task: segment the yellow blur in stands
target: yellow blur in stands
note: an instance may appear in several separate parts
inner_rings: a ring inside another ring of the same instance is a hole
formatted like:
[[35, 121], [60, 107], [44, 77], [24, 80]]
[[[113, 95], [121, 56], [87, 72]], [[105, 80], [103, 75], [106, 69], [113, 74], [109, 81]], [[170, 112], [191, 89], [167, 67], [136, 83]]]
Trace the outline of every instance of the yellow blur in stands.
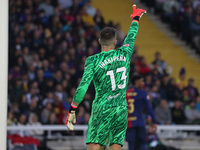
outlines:
[[[193, 59], [188, 56], [183, 49], [182, 49], [178, 46], [174, 45], [173, 41], [168, 38], [164, 33], [160, 31], [152, 21], [148, 19], [149, 18], [145, 15], [141, 18], [139, 30], [138, 36], [137, 36], [135, 45], [137, 45], [139, 49], [139, 55], [145, 56], [147, 63], [151, 63], [154, 59], [154, 55], [156, 51], [160, 52], [162, 56], [160, 57], [164, 60], [172, 67], [173, 71], [172, 76], [176, 78], [178, 78], [180, 69], [185, 66], [186, 72], [186, 77], [187, 79], [191, 77], [194, 78], [195, 82], [195, 86], [200, 90], [200, 64], [198, 63]], [[130, 14], [132, 13], [132, 2], [129, 0], [92, 0], [93, 6], [101, 10], [102, 14], [105, 19], [106, 23], [110, 20], [111, 20], [115, 23], [120, 23], [124, 32], [127, 33], [131, 22]]]

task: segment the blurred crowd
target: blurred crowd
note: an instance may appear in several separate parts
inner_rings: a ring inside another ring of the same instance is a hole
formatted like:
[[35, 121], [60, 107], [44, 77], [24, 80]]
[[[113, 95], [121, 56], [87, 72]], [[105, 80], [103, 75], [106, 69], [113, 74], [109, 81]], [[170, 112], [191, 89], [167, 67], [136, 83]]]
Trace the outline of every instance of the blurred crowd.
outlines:
[[[81, 79], [84, 69], [84, 63], [87, 57], [100, 52], [100, 46], [98, 42], [99, 33], [102, 28], [106, 26], [111, 26], [116, 28], [118, 32], [117, 39], [118, 41], [116, 47], [120, 47], [123, 43], [126, 34], [121, 30], [120, 24], [113, 24], [113, 22], [105, 23], [100, 11], [93, 7], [91, 1], [85, 0], [9, 0], [9, 62], [8, 85], [8, 114], [7, 125], [35, 125], [39, 126], [43, 124], [55, 125], [64, 123], [76, 89]], [[170, 77], [170, 68], [165, 61], [161, 60], [161, 54], [157, 52], [151, 64], [147, 64], [144, 57], [137, 54], [139, 48], [135, 47], [135, 51], [132, 57], [131, 64], [131, 75], [140, 74], [144, 76], [145, 82], [145, 89], [149, 94], [152, 105], [155, 111], [157, 121], [161, 124], [179, 124], [190, 123], [194, 124], [199, 122], [200, 118], [200, 97], [198, 91], [195, 87], [193, 77], [186, 81], [186, 70], [181, 68], [179, 76], [177, 79]], [[77, 124], [87, 124], [90, 117], [92, 101], [95, 95], [94, 87], [92, 83], [77, 111]], [[27, 135], [42, 135], [43, 131], [30, 131]]]
[[197, 53], [200, 54], [200, 1], [198, 0], [140, 0], [143, 2], [147, 4], [151, 11], [155, 12], [163, 22], [168, 23], [172, 31], [174, 31], [178, 37], [185, 41], [194, 48], [195, 48]]

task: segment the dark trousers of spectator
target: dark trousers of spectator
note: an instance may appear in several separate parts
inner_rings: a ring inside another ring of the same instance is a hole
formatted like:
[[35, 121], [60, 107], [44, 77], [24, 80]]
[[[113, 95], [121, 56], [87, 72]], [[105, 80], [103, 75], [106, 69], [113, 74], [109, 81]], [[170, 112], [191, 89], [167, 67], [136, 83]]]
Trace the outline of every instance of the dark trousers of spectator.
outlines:
[[136, 127], [128, 128], [126, 134], [126, 141], [128, 142], [129, 150], [147, 150], [146, 139], [146, 130], [145, 126], [140, 126], [142, 127]]

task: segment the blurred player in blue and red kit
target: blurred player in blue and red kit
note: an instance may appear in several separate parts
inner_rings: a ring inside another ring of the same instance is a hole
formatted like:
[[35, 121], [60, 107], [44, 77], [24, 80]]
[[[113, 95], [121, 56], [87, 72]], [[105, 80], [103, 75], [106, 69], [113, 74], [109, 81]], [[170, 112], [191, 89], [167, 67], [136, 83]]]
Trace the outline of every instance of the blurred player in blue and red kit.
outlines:
[[157, 125], [156, 126], [156, 121], [153, 110], [149, 102], [149, 99], [147, 93], [143, 90], [142, 90], [144, 86], [144, 80], [142, 76], [138, 75], [132, 78], [131, 83], [135, 86], [129, 88], [126, 93], [126, 97], [128, 105], [128, 126], [126, 134], [126, 142], [127, 140], [129, 146], [129, 150], [147, 150], [146, 139], [146, 131], [145, 124], [143, 118], [143, 110], [144, 106], [145, 106], [148, 112], [151, 117], [153, 122], [152, 125], [154, 130], [156, 131]]

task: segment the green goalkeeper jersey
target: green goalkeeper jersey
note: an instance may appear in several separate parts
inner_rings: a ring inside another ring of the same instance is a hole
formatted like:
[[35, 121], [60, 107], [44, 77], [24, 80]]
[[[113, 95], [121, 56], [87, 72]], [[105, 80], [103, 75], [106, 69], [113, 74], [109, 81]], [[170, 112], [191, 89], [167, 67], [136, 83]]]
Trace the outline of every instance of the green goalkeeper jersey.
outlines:
[[130, 61], [134, 48], [134, 44], [138, 30], [138, 23], [133, 21], [131, 24], [127, 37], [125, 38], [124, 45], [119, 48], [115, 50], [111, 50], [107, 52], [102, 51], [101, 53], [88, 57], [85, 63], [84, 73], [81, 81], [78, 87], [74, 96], [73, 101], [79, 103], [82, 101], [89, 86], [92, 80], [94, 84], [96, 93], [95, 98], [92, 105], [93, 109], [105, 109], [116, 106], [123, 106], [121, 105], [127, 106], [126, 97], [126, 92], [129, 78], [130, 66]]

